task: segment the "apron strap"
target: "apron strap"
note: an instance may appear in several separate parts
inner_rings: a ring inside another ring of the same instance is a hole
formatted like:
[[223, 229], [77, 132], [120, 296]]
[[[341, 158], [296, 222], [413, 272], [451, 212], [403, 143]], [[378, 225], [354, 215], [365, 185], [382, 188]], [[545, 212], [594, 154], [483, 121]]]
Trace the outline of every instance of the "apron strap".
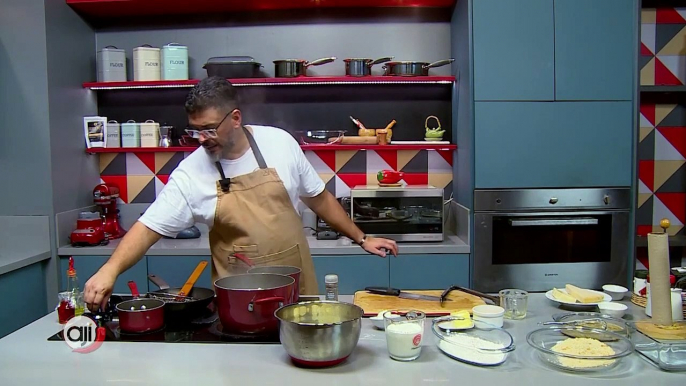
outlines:
[[253, 152], [257, 162], [260, 169], [267, 169], [267, 166], [265, 161], [258, 147], [254, 138], [250, 132], [243, 125], [243, 131], [244, 131], [246, 135], [251, 148]]
[[[242, 128], [247, 138], [256, 160], [260, 169], [267, 169], [266, 163], [258, 147], [254, 138], [250, 132], [243, 126]], [[230, 189], [230, 183], [231, 179], [226, 177], [222, 166], [220, 162], [216, 160], [215, 165], [220, 174], [221, 178], [219, 181], [221, 188], [223, 192], [228, 192]]]
[[228, 192], [230, 188], [230, 178], [226, 178], [223, 168], [220, 162], [216, 160], [215, 165], [219, 172], [221, 177], [220, 181], [219, 179], [220, 186], [223, 192]]

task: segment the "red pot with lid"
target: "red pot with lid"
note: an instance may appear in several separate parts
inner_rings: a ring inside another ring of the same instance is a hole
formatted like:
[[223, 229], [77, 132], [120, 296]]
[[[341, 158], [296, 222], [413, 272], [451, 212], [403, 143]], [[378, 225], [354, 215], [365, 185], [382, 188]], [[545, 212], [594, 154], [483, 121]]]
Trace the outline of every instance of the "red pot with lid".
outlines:
[[128, 284], [132, 292], [134, 299], [121, 302], [116, 305], [117, 312], [119, 319], [119, 327], [123, 332], [136, 333], [145, 333], [159, 330], [163, 328], [165, 323], [164, 314], [164, 307], [165, 303], [163, 300], [150, 298], [141, 298], [136, 285], [133, 281], [129, 281]]
[[217, 280], [214, 284], [218, 314], [224, 331], [231, 333], [244, 334], [278, 334], [278, 321], [273, 313], [279, 308], [294, 302], [293, 295], [295, 279], [285, 275], [262, 273], [251, 273], [225, 277]]

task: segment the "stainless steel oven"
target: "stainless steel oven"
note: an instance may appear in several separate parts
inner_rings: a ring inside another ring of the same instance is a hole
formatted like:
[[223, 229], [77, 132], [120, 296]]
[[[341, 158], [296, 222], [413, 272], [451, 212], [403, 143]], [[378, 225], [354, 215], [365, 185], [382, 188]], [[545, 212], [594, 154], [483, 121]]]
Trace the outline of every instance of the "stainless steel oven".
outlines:
[[627, 188], [607, 189], [532, 189], [510, 190], [475, 190], [474, 210], [475, 214], [473, 284], [475, 289], [483, 291], [497, 291], [504, 288], [517, 288], [533, 291], [544, 291], [570, 283], [587, 288], [598, 288], [607, 283], [621, 284], [626, 282], [629, 256], [628, 243], [630, 221], [631, 191]]

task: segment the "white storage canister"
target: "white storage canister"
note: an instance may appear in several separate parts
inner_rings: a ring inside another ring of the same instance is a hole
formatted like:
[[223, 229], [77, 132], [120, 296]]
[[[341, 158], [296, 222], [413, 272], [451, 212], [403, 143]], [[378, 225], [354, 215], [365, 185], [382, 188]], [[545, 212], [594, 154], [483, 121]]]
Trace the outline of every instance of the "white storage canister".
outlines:
[[148, 120], [143, 123], [140, 123], [140, 147], [159, 147], [159, 123], [152, 120]]
[[110, 120], [107, 124], [107, 137], [105, 147], [108, 148], [117, 148], [121, 147], [120, 126], [118, 122], [114, 120]]
[[112, 46], [108, 46], [97, 52], [96, 60], [97, 74], [97, 82], [123, 82], [127, 81], [126, 62], [126, 57], [125, 50]]
[[121, 123], [121, 139], [122, 147], [140, 147], [140, 131], [139, 124], [132, 120], [130, 120], [125, 123]]
[[144, 45], [144, 46], [133, 48], [134, 74], [134, 81], [156, 81], [161, 80], [160, 61], [160, 49], [152, 47], [148, 45]]
[[180, 45], [176, 43], [170, 43], [162, 47], [161, 54], [161, 75], [163, 80], [189, 80], [188, 52], [188, 47]]

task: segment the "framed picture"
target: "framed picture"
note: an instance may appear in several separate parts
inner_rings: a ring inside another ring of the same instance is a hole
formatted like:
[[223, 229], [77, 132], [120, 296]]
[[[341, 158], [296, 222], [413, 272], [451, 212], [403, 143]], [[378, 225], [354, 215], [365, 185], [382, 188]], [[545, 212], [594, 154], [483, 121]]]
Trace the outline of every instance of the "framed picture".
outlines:
[[84, 134], [87, 148], [100, 148], [105, 147], [105, 141], [107, 137], [107, 118], [98, 116], [87, 116], [83, 118], [84, 126]]

